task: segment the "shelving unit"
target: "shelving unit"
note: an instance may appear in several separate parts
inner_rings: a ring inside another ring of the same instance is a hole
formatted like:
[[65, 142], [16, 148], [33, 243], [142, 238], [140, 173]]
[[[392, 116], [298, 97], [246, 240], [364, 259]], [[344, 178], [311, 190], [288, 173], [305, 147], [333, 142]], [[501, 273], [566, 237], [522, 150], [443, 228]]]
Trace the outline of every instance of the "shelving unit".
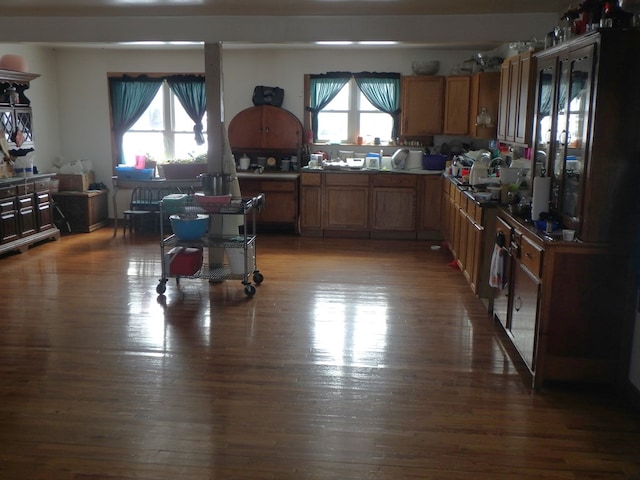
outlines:
[[[211, 217], [222, 215], [243, 215], [244, 234], [236, 235], [206, 234], [197, 241], [182, 241], [173, 234], [166, 236], [163, 227], [164, 222], [160, 222], [161, 245], [160, 250], [162, 265], [162, 276], [156, 289], [157, 293], [161, 295], [166, 291], [166, 285], [170, 277], [176, 278], [178, 286], [181, 277], [192, 278], [205, 278], [214, 283], [228, 279], [239, 279], [243, 285], [245, 294], [251, 298], [256, 292], [255, 286], [263, 282], [264, 276], [257, 268], [256, 262], [249, 260], [249, 253], [255, 255], [256, 243], [256, 213], [264, 207], [264, 193], [251, 197], [234, 198], [227, 204], [213, 204], [204, 206], [196, 201], [195, 195], [188, 195], [185, 201], [178, 206], [171, 204], [170, 210], [163, 207], [164, 201], [160, 201], [160, 214], [162, 219], [171, 214], [207, 214]], [[199, 270], [187, 275], [173, 275], [168, 267], [166, 248], [178, 247], [202, 249], [244, 249], [244, 268], [242, 274], [234, 273], [229, 263], [222, 262], [214, 264], [209, 263], [207, 255], [203, 255], [204, 260]], [[251, 213], [251, 228], [246, 221]]]

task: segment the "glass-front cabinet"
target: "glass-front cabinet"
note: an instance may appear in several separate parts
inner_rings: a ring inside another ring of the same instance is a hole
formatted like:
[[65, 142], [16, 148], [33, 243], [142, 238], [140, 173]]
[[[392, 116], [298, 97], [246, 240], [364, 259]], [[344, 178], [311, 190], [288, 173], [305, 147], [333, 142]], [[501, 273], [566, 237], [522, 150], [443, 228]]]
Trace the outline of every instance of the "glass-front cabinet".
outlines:
[[631, 206], [630, 195], [634, 188], [629, 181], [638, 174], [640, 161], [639, 154], [640, 120], [636, 110], [640, 97], [639, 90], [629, 78], [630, 72], [620, 70], [620, 64], [631, 68], [629, 60], [640, 51], [640, 31], [601, 30], [587, 33], [562, 44], [537, 53], [534, 131], [534, 176], [551, 176], [550, 211], [561, 218], [563, 227], [575, 229], [579, 239], [594, 242], [610, 241], [629, 219], [628, 214], [638, 214]]

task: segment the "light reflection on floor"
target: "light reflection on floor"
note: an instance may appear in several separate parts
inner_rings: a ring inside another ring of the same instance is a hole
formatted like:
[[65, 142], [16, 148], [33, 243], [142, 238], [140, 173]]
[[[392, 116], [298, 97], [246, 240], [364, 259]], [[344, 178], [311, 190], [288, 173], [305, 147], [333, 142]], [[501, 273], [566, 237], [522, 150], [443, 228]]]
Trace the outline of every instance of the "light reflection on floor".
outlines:
[[330, 296], [323, 295], [318, 297], [312, 309], [313, 333], [313, 345], [318, 352], [322, 352], [327, 356], [326, 361], [334, 365], [342, 365], [375, 366], [385, 363], [385, 358], [387, 343], [388, 305], [377, 295], [375, 304], [354, 300], [354, 295], [332, 292]]

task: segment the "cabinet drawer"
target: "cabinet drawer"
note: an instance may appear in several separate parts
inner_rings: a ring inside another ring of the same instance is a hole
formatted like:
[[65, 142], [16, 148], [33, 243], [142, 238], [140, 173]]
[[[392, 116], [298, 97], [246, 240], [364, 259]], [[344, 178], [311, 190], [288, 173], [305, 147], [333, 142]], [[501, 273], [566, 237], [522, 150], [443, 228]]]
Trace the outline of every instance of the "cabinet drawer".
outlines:
[[13, 198], [8, 198], [6, 199], [0, 200], [0, 213], [11, 212], [16, 210], [15, 199]]
[[322, 175], [320, 174], [313, 174], [303, 173], [300, 178], [301, 184], [301, 185], [308, 186], [320, 186], [321, 184]]
[[538, 246], [531, 242], [527, 237], [523, 236], [521, 240], [521, 256], [520, 260], [523, 265], [526, 266], [529, 271], [538, 277], [541, 277], [542, 267], [542, 262], [543, 250]]
[[34, 201], [34, 200], [33, 196], [29, 195], [26, 195], [18, 197], [18, 208], [21, 209], [31, 207], [33, 207]]
[[6, 187], [0, 188], [0, 199], [15, 197], [17, 193], [16, 194], [17, 191], [15, 186], [9, 186], [11, 187]]
[[383, 187], [415, 187], [417, 183], [417, 176], [415, 175], [400, 174], [398, 175], [380, 174], [382, 175], [374, 175], [373, 180], [373, 185]]
[[291, 181], [274, 181], [264, 180], [260, 183], [262, 191], [267, 192], [295, 192], [295, 182]]
[[49, 195], [48, 191], [37, 191], [36, 195], [35, 196], [37, 204], [41, 205], [44, 204], [49, 203]]
[[326, 185], [335, 186], [368, 186], [369, 182], [369, 174], [351, 174], [347, 173], [341, 174], [335, 173], [337, 174], [325, 174], [325, 181]]
[[35, 187], [34, 183], [24, 183], [26, 184], [19, 185], [15, 188], [17, 188], [18, 195], [23, 195], [35, 192]]
[[34, 187], [36, 192], [40, 192], [45, 190], [49, 190], [50, 186], [50, 179], [48, 178], [46, 179], [38, 180], [34, 182]]

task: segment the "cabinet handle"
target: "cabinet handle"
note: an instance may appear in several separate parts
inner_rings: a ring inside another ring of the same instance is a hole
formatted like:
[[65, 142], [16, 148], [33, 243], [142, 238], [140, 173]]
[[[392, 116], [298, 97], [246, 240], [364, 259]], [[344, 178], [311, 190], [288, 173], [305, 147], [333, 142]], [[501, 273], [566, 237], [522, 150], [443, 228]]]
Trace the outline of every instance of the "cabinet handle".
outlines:
[[526, 252], [528, 253], [525, 253], [525, 256], [530, 259], [534, 258], [533, 257], [530, 253]]
[[520, 296], [518, 296], [515, 300], [514, 304], [514, 308], [518, 313], [522, 307], [522, 300]]

